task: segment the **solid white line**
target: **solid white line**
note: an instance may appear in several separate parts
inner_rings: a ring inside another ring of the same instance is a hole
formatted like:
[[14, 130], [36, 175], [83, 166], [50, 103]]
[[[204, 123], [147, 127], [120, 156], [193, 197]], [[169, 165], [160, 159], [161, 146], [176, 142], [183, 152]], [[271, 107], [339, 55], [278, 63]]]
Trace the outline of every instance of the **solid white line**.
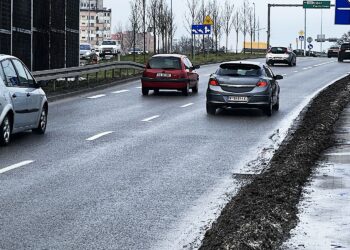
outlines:
[[122, 93], [129, 92], [129, 90], [121, 90], [112, 92], [110, 93], [117, 94]]
[[136, 87], [136, 89], [141, 89], [143, 87]]
[[142, 120], [142, 122], [150, 122], [150, 121], [160, 117], [159, 115], [155, 115], [155, 116], [150, 117]]
[[92, 96], [90, 97], [86, 97], [89, 99], [95, 99], [107, 96], [105, 94], [101, 94], [99, 95]]
[[4, 173], [17, 168], [22, 167], [26, 165], [30, 164], [34, 162], [33, 160], [26, 160], [28, 161], [24, 161], [10, 166], [2, 169], [0, 169], [0, 174]]
[[350, 152], [345, 152], [341, 153], [330, 153], [324, 155], [328, 156], [350, 156]]
[[190, 106], [194, 104], [195, 103], [190, 103], [180, 106], [181, 108], [185, 108]]
[[104, 132], [91, 137], [87, 139], [85, 140], [87, 141], [93, 141], [106, 135], [114, 133], [114, 131], [106, 131], [108, 132]]

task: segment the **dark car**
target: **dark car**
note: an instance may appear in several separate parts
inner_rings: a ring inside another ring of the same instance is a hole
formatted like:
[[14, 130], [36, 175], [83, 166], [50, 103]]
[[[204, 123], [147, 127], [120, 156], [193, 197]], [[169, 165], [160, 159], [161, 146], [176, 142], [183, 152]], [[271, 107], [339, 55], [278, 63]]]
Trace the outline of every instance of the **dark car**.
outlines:
[[169, 54], [160, 54], [152, 57], [148, 62], [144, 71], [141, 79], [142, 85], [142, 95], [148, 95], [150, 89], [157, 93], [161, 89], [173, 89], [182, 91], [183, 95], [187, 96], [189, 93], [189, 89], [192, 89], [192, 92], [197, 93], [198, 89], [199, 76], [195, 70], [200, 68], [200, 66], [193, 66], [191, 62], [185, 55]]
[[221, 64], [215, 73], [210, 76], [207, 91], [207, 100], [206, 105], [207, 113], [211, 115], [215, 115], [217, 108], [233, 108], [237, 107], [246, 108], [258, 108], [263, 110], [268, 116], [272, 115], [273, 110], [279, 110], [279, 98], [280, 88], [277, 80], [284, 78], [280, 75], [274, 75], [271, 69], [265, 64], [256, 62], [240, 61], [235, 61]]
[[343, 43], [340, 48], [338, 56], [338, 60], [339, 62], [343, 62], [343, 60], [350, 59], [350, 43]]
[[338, 57], [339, 52], [340, 48], [337, 46], [332, 46], [328, 49], [327, 53], [327, 57], [329, 58], [334, 57]]
[[283, 64], [287, 64], [290, 66], [296, 66], [296, 54], [288, 48], [284, 47], [271, 47], [268, 51], [268, 52], [266, 56], [266, 64], [270, 65], [274, 65], [276, 63]]

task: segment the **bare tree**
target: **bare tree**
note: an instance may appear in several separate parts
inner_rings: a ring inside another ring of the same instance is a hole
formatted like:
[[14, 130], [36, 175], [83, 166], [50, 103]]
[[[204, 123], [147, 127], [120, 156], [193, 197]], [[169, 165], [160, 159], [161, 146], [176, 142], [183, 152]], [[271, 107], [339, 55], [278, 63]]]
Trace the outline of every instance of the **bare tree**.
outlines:
[[[133, 36], [133, 48], [131, 49], [135, 50], [136, 45], [137, 33], [139, 33], [142, 23], [142, 9], [143, 11], [142, 4], [142, 0], [130, 0], [131, 11], [130, 15], [129, 20], [131, 24]], [[134, 61], [136, 60], [136, 56], [134, 52], [133, 55], [134, 55], [133, 59]]]
[[234, 25], [233, 21], [234, 9], [234, 3], [230, 3], [232, 2], [228, 0], [225, 0], [225, 4], [224, 5], [222, 14], [223, 18], [223, 24], [224, 22], [223, 29], [224, 30], [226, 37], [226, 54], [228, 50], [228, 42], [229, 36], [232, 30], [233, 25]]
[[251, 55], [253, 52], [253, 36], [255, 32], [256, 29], [255, 24], [253, 12], [251, 7], [248, 8], [248, 14], [247, 12], [248, 18], [248, 31], [250, 35], [250, 49]]
[[195, 24], [197, 15], [198, 7], [198, 0], [185, 0], [187, 1], [186, 3], [188, 11], [189, 12], [185, 14], [185, 27], [186, 29], [192, 37], [191, 42], [191, 47], [192, 59], [194, 56], [194, 35], [192, 35], [192, 27], [191, 29], [192, 24]]
[[[241, 19], [242, 21], [241, 30], [243, 34], [244, 40], [244, 44], [246, 40], [246, 35], [248, 31], [248, 17], [249, 5], [250, 5], [248, 0], [244, 0], [242, 8], [242, 12]], [[245, 53], [245, 48], [243, 48], [243, 52]], [[245, 47], [244, 45], [243, 47]]]
[[218, 50], [218, 47], [220, 38], [222, 34], [223, 22], [223, 17], [222, 19], [220, 8], [218, 4], [217, 0], [214, 0], [210, 3], [209, 8], [210, 10], [211, 8], [211, 14], [214, 24], [212, 25], [213, 31], [213, 41], [215, 45], [215, 51], [217, 54]]
[[150, 22], [152, 27], [154, 39], [154, 54], [156, 54], [157, 48], [157, 16], [159, 12], [158, 8], [159, 4], [159, 0], [151, 0], [149, 4], [148, 11], [149, 24]]
[[236, 9], [236, 11], [233, 16], [233, 25], [236, 35], [236, 55], [238, 52], [238, 48], [239, 36], [239, 32], [241, 29], [242, 24], [241, 13], [240, 9]]

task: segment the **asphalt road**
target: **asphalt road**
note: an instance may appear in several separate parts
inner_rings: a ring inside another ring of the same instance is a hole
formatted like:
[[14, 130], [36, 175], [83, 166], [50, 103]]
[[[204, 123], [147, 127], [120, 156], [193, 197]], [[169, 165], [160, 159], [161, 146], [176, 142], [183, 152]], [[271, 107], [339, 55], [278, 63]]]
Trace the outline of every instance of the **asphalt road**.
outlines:
[[[331, 81], [349, 72], [349, 63], [338, 64], [334, 58], [309, 58], [297, 60], [297, 67], [273, 66], [274, 73], [284, 75], [285, 79], [280, 81], [281, 90], [280, 111], [268, 117], [258, 110], [221, 111], [215, 117], [207, 116], [205, 109], [205, 90], [209, 75], [218, 65], [203, 66], [200, 70], [200, 92], [186, 97], [176, 92], [162, 92], [158, 95], [142, 96], [138, 81], [77, 97], [51, 103], [49, 109], [49, 122], [47, 132], [43, 137], [27, 132], [16, 136], [9, 147], [0, 149], [0, 249], [151, 249], [165, 245], [172, 249], [180, 248], [179, 242], [185, 242], [187, 236], [182, 234], [188, 227], [199, 224], [207, 204], [211, 202], [211, 193], [221, 193], [214, 189], [219, 183], [242, 171], [242, 163], [256, 158], [261, 142], [268, 139], [283, 121], [287, 121], [294, 109], [313, 93]], [[7, 166], [15, 169], [1, 173]], [[196, 210], [198, 217], [188, 216]]]

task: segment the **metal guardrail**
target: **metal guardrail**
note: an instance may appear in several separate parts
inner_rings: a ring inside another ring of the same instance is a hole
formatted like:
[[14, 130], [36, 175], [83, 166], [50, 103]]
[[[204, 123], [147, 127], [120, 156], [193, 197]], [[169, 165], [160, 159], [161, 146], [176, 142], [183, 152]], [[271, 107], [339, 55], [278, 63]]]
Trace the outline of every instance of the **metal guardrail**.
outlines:
[[75, 67], [58, 69], [50, 70], [39, 71], [33, 72], [33, 75], [37, 81], [43, 81], [56, 80], [60, 78], [75, 78], [79, 77], [83, 75], [96, 74], [102, 71], [106, 71], [113, 70], [113, 75], [115, 69], [128, 69], [143, 70], [145, 66], [142, 64], [126, 61], [125, 62], [121, 61], [114, 62], [104, 63]]

